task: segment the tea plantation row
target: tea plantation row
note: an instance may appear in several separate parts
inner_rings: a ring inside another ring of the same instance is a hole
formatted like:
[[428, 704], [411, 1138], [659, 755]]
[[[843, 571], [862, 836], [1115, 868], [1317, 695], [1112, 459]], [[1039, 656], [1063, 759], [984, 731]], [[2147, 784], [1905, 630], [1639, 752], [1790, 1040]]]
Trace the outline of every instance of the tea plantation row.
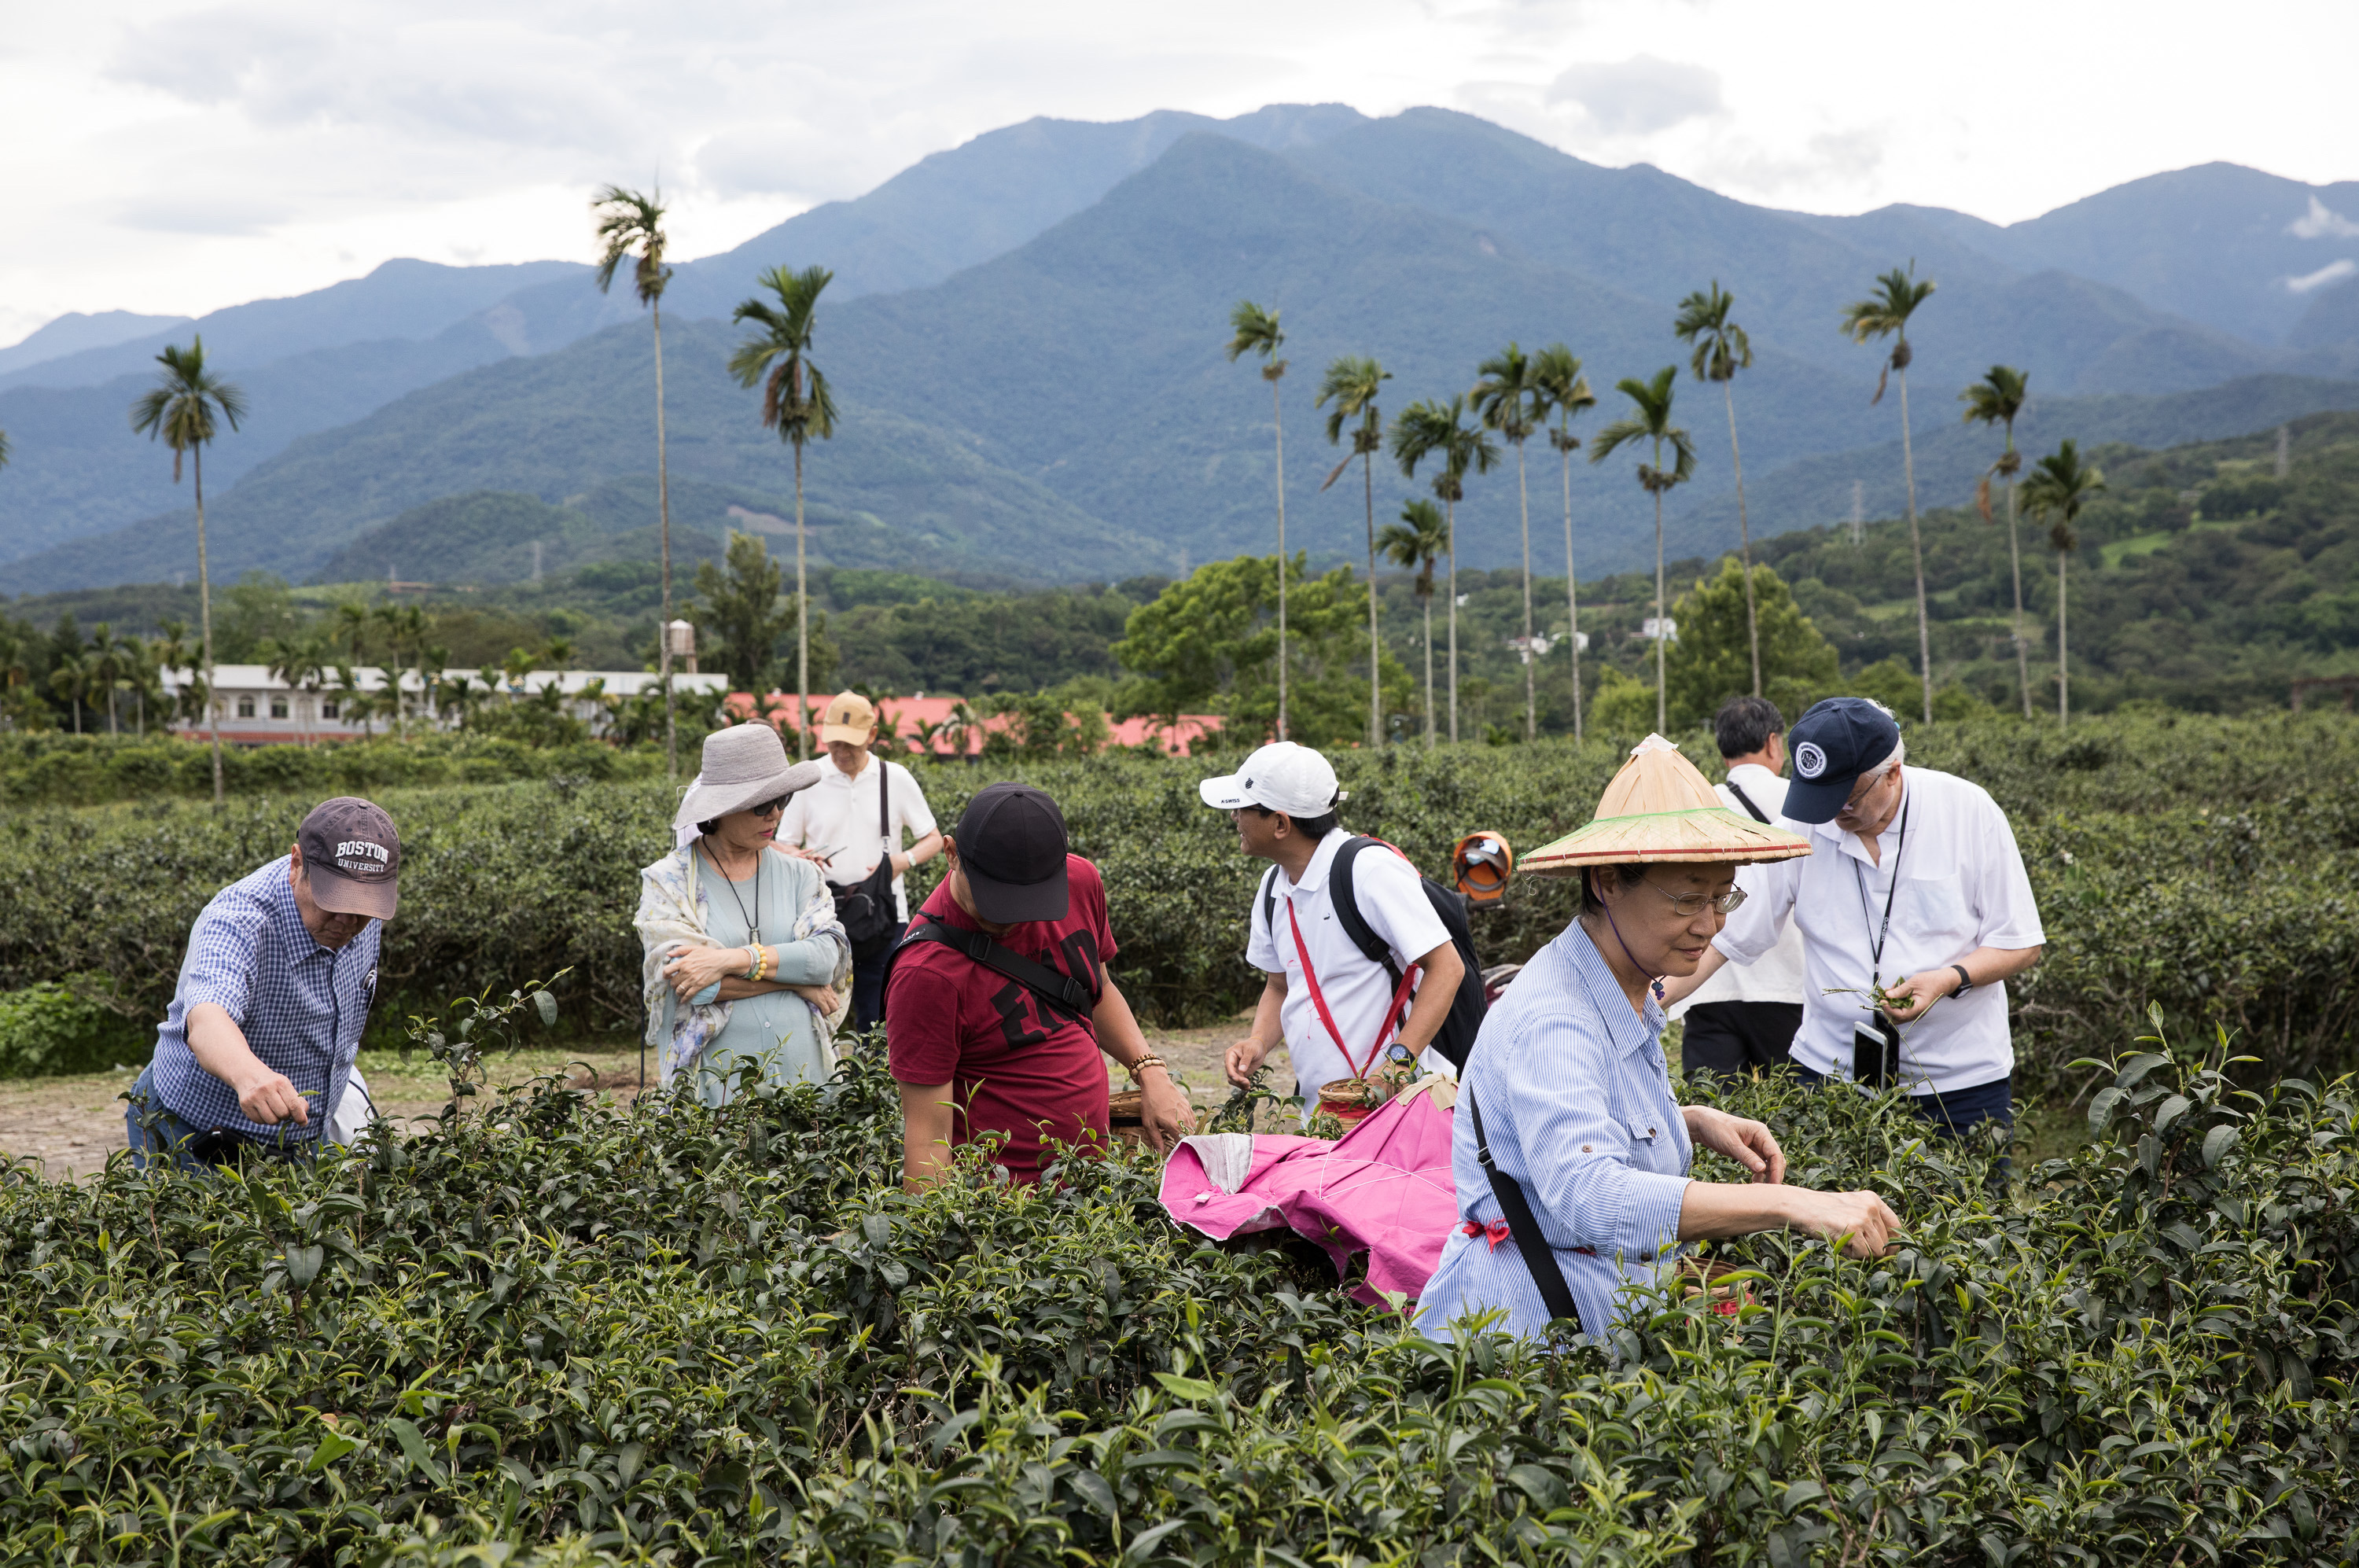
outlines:
[[[2111, 1049], [2122, 1019], [2157, 1003], [2176, 1027], [2227, 1026], [2276, 1073], [2329, 1073], [2352, 1063], [2359, 970], [2359, 724], [2337, 714], [2245, 719], [2170, 718], [2089, 721], [2066, 736], [2006, 720], [1915, 731], [1911, 758], [1981, 781], [2012, 814], [2052, 943], [2044, 964], [2013, 986], [2024, 1087], [2056, 1088], [2074, 1058]], [[569, 1013], [602, 1031], [636, 1031], [636, 871], [665, 844], [669, 800], [660, 784], [589, 782], [571, 776], [505, 786], [385, 792], [405, 841], [402, 913], [387, 933], [385, 977], [397, 997], [435, 997], [570, 966]], [[68, 1042], [38, 1049], [0, 1039], [0, 1075], [144, 1059], [145, 1031], [168, 999], [190, 922], [214, 888], [287, 847], [308, 795], [211, 807], [195, 802], [12, 811], [0, 829], [0, 994], [72, 975], [83, 1011], [62, 994], [16, 1010], [49, 1021], [13, 1039]], [[994, 768], [920, 767], [929, 799], [946, 823], [981, 784], [1012, 774], [1043, 785], [1062, 801], [1079, 849], [1105, 869], [1125, 988], [1161, 1022], [1206, 1021], [1245, 1007], [1259, 982], [1243, 964], [1244, 922], [1256, 871], [1194, 789], [1212, 764], [1130, 757]], [[1493, 828], [1527, 851], [1586, 820], [1627, 742], [1345, 755], [1346, 822], [1397, 842], [1434, 874], [1464, 832]], [[1487, 960], [1521, 959], [1563, 927], [1575, 907], [1571, 885], [1525, 880], [1476, 932]], [[121, 1023], [92, 1035], [93, 1007], [111, 1007]]]
[[1801, 1182], [1875, 1186], [1907, 1218], [1906, 1244], [1870, 1264], [1781, 1235], [1722, 1247], [1759, 1274], [1738, 1317], [1665, 1295], [1611, 1340], [1549, 1356], [1486, 1336], [1438, 1347], [1343, 1297], [1321, 1262], [1198, 1245], [1162, 1217], [1150, 1163], [1067, 1161], [1034, 1193], [964, 1179], [917, 1198], [897, 1191], [895, 1094], [868, 1057], [827, 1090], [763, 1091], [718, 1114], [650, 1096], [626, 1113], [548, 1084], [404, 1141], [220, 1180], [110, 1172], [84, 1186], [0, 1171], [0, 1562], [14, 1563], [734, 1563], [1054, 1565], [1908, 1564], [2359, 1562], [2359, 1474], [2351, 1462], [2359, 1357], [2359, 1108], [2350, 1081], [2246, 1093], [2190, 1058], [2128, 1057], [2091, 1110], [2111, 1136], [1994, 1197], [1984, 1151], [1928, 1146], [1892, 1107], [1768, 1082], [1725, 1100], [1772, 1122]]

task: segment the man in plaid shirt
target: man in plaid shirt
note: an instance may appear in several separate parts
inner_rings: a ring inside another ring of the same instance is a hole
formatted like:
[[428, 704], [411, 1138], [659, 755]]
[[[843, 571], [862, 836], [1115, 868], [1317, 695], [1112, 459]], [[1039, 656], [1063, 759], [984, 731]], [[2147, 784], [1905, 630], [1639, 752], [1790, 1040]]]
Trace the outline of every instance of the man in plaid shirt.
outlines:
[[317, 1149], [349, 1081], [375, 988], [382, 925], [395, 914], [400, 844], [389, 816], [370, 801], [344, 796], [323, 802], [306, 818], [288, 853], [216, 893], [196, 921], [151, 1063], [135, 1084], [126, 1118], [130, 1149], [140, 1168], [167, 1159], [191, 1170], [226, 1161], [251, 1147], [285, 1153]]

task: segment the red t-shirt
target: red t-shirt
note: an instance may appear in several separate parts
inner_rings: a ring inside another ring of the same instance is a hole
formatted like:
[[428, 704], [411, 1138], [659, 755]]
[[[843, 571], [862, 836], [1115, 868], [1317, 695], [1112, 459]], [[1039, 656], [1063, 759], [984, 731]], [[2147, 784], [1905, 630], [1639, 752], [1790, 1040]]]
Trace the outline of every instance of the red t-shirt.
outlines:
[[[918, 943], [897, 954], [886, 997], [889, 1070], [900, 1083], [952, 1085], [953, 1142], [962, 1144], [987, 1131], [1006, 1134], [996, 1158], [1017, 1182], [1037, 1181], [1046, 1137], [1068, 1145], [1109, 1139], [1108, 1083], [1092, 1029], [1048, 1006], [1031, 989], [939, 943]], [[1102, 992], [1103, 966], [1115, 955], [1100, 873], [1087, 859], [1068, 855], [1071, 906], [1063, 920], [1022, 922], [996, 939], [1008, 950], [1086, 984], [1094, 997]], [[979, 928], [951, 899], [946, 881], [926, 901], [920, 913], [961, 931]]]

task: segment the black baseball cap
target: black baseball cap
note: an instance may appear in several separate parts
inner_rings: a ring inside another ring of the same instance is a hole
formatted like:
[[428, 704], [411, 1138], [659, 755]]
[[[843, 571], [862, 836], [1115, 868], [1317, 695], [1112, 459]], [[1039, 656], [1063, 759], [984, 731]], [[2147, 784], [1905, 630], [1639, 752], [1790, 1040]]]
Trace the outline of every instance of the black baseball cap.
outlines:
[[297, 840], [314, 901], [324, 910], [388, 920], [396, 914], [400, 850], [397, 835], [389, 816], [375, 804], [359, 798], [338, 797], [319, 804], [302, 822]]
[[954, 841], [977, 916], [995, 924], [1062, 920], [1071, 909], [1066, 861], [1071, 840], [1059, 807], [1049, 796], [1035, 788], [1013, 782], [990, 785], [972, 798], [954, 832]]
[[1899, 743], [1901, 734], [1894, 718], [1876, 703], [1862, 697], [1828, 698], [1813, 706], [1791, 727], [1787, 738], [1794, 772], [1783, 806], [1783, 814], [1795, 822], [1816, 824], [1830, 822], [1843, 810], [1860, 774], [1888, 758]]

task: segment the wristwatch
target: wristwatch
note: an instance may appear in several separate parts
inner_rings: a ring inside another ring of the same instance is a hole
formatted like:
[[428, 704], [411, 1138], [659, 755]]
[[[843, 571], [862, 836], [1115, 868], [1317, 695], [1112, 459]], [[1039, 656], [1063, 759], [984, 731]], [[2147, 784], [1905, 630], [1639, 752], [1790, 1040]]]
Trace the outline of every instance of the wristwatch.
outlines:
[[1974, 983], [1962, 964], [1954, 964], [1951, 966], [1958, 975], [1960, 983], [1952, 996], [1962, 996], [1973, 988]]

